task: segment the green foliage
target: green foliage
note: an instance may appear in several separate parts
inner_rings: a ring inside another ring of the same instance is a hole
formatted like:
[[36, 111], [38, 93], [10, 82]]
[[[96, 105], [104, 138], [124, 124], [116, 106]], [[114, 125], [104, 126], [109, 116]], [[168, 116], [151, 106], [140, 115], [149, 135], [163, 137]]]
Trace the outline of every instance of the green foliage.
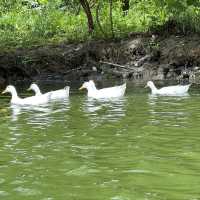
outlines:
[[[0, 0], [0, 47], [13, 47], [28, 46], [63, 41], [81, 41], [93, 38], [108, 38], [112, 37], [111, 25], [109, 12], [110, 10], [109, 1], [97, 0], [95, 4], [91, 5], [91, 9], [95, 25], [95, 29], [92, 35], [88, 35], [87, 19], [83, 9], [80, 5], [79, 0]], [[127, 14], [123, 14], [121, 0], [113, 0], [112, 18], [113, 20], [113, 29], [115, 37], [123, 37], [132, 32], [144, 32], [165, 24], [170, 20], [176, 21], [178, 30], [184, 33], [191, 32], [200, 32], [200, 0], [139, 0], [130, 0], [130, 7]], [[96, 20], [96, 10], [98, 2], [100, 3], [98, 19], [103, 30], [103, 33]]]

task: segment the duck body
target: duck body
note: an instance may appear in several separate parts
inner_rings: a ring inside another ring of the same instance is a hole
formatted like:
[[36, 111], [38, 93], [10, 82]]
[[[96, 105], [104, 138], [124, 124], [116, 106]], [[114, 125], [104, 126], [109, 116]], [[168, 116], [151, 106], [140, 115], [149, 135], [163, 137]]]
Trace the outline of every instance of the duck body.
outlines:
[[11, 98], [11, 104], [22, 105], [37, 105], [44, 104], [48, 103], [48, 102], [50, 99], [50, 93], [47, 97], [47, 95], [43, 95], [39, 97], [41, 98], [35, 96], [24, 98], [19, 98], [21, 97], [15, 98]]
[[60, 99], [69, 97], [69, 92], [70, 88], [71, 87], [67, 86], [65, 88], [53, 91], [48, 92], [44, 94], [42, 94], [37, 84], [33, 83], [30, 87], [29, 90], [33, 90], [35, 92], [35, 96], [47, 95], [47, 97], [50, 93], [50, 100]]
[[68, 86], [67, 85], [64, 89], [60, 89], [55, 91], [47, 92], [50, 93], [51, 93], [51, 97], [49, 97], [53, 100], [54, 99], [60, 99], [69, 97], [69, 91], [70, 87]]
[[47, 103], [50, 99], [51, 94], [47, 95], [35, 96], [24, 98], [20, 98], [18, 95], [16, 90], [14, 86], [10, 85], [8, 86], [7, 86], [5, 90], [1, 93], [10, 93], [12, 97], [11, 98], [10, 104], [11, 102], [11, 104], [20, 105], [36, 105], [43, 104]]
[[88, 92], [87, 95], [88, 97], [97, 98], [95, 99], [106, 98], [111, 98], [120, 97], [124, 95], [125, 93], [126, 87], [126, 83], [122, 85], [113, 87], [105, 88], [101, 89], [97, 89], [93, 81], [91, 79], [90, 81], [83, 83], [82, 87], [79, 89], [83, 89], [86, 88]]
[[156, 87], [152, 81], [148, 81], [147, 83], [147, 87], [150, 87], [152, 94], [165, 95], [182, 95], [187, 93], [191, 85], [192, 84], [185, 85], [181, 85], [169, 86], [158, 89]]

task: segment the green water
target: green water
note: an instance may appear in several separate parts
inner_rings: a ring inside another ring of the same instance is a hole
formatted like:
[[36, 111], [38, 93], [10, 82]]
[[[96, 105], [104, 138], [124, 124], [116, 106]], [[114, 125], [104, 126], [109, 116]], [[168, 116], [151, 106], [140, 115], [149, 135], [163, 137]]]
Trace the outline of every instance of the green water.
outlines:
[[0, 199], [5, 200], [159, 200], [195, 200], [200, 199], [200, 90], [193, 90], [189, 96], [179, 97], [154, 97], [148, 94], [147, 90], [131, 87], [125, 97], [118, 100], [106, 101], [88, 100], [84, 93], [72, 92], [68, 101], [53, 102], [45, 106], [30, 108], [9, 107], [9, 97], [0, 96]]

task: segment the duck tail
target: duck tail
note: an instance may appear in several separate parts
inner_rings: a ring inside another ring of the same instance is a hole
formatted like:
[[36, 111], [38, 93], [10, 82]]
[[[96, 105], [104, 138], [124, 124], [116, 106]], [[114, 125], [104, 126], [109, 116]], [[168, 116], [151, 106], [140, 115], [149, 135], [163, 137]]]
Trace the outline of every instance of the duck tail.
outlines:
[[69, 96], [70, 87], [69, 86], [65, 86], [64, 90], [65, 90], [68, 96]]
[[65, 90], [69, 90], [71, 88], [69, 86], [65, 86], [64, 88]]
[[122, 86], [122, 88], [123, 92], [122, 90], [123, 96], [126, 90], [126, 81]]
[[187, 88], [188, 91], [190, 87], [191, 87], [192, 83], [190, 83]]
[[121, 86], [124, 88], [126, 88], [126, 82]]

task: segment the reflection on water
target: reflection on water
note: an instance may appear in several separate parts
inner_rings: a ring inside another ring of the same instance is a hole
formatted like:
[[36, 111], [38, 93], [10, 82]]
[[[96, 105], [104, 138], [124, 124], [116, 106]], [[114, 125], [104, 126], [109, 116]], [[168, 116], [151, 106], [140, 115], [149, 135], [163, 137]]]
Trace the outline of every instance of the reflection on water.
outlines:
[[152, 94], [148, 95], [148, 100], [150, 116], [149, 122], [153, 124], [161, 124], [164, 126], [183, 126], [187, 125], [188, 120], [190, 116], [189, 112], [186, 106], [184, 105], [190, 97], [189, 95], [175, 96], [165, 96], [151, 95]]
[[100, 100], [90, 98], [86, 98], [82, 105], [83, 111], [85, 112], [85, 116], [89, 117], [94, 126], [95, 125], [101, 124], [107, 121], [110, 122], [108, 121], [112, 122], [120, 120], [121, 118], [125, 116], [126, 102], [126, 97], [121, 97], [123, 98], [104, 99], [100, 99]]
[[47, 105], [35, 106], [23, 106], [15, 105], [11, 105], [10, 107], [12, 111], [12, 119], [13, 121], [17, 121], [20, 116], [21, 115], [29, 113], [31, 118], [28, 119], [28, 121], [31, 120], [29, 121], [40, 120], [42, 124], [43, 120], [42, 121], [39, 119], [43, 118], [42, 119], [44, 118], [45, 120], [45, 115], [47, 115], [51, 112], [51, 108], [47, 107]]
[[62, 113], [69, 110], [70, 106], [70, 101], [68, 100], [63, 100], [61, 101], [55, 101], [47, 104], [36, 106], [27, 106], [11, 105], [10, 108], [12, 113], [11, 116], [12, 121], [18, 121], [20, 124], [20, 116], [26, 116], [26, 124], [31, 126], [37, 129], [42, 129], [47, 127], [51, 125], [53, 122], [58, 120], [57, 116], [56, 118], [52, 117], [57, 114]]

